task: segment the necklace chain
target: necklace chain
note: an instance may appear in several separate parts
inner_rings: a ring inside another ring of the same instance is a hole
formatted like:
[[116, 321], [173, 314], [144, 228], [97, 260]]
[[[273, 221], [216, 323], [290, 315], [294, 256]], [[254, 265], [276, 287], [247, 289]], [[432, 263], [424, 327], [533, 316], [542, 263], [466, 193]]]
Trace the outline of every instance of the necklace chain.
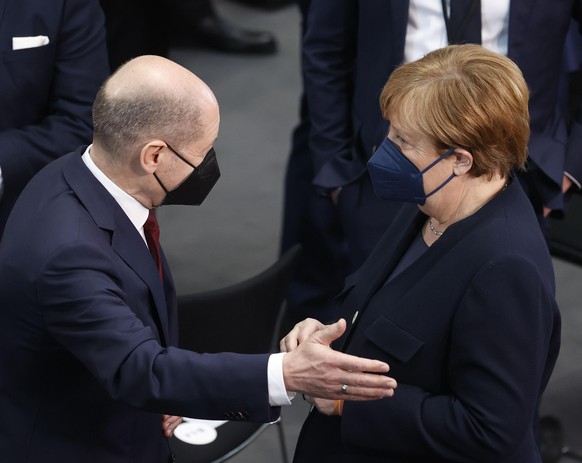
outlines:
[[[429, 228], [434, 235], [439, 237], [443, 235], [444, 231], [440, 231], [435, 228], [432, 222], [432, 218], [429, 218]], [[508, 186], [508, 183], [510, 182], [506, 182], [503, 187], [497, 194], [505, 190]]]
[[443, 235], [443, 231], [439, 231], [434, 227], [432, 222], [432, 218], [429, 218], [429, 227], [431, 231], [434, 235], [439, 236], [439, 237]]

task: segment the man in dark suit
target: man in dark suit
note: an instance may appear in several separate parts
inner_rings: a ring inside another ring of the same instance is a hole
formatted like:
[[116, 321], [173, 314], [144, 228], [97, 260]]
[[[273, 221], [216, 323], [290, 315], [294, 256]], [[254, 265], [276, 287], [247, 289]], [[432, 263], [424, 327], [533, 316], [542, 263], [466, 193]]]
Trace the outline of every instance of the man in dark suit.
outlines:
[[[438, 0], [312, 0], [303, 45], [303, 65], [310, 124], [309, 150], [312, 157], [313, 175], [309, 180], [313, 181], [319, 195], [327, 195], [330, 206], [334, 203], [341, 226], [333, 229], [332, 243], [340, 234], [347, 243], [352, 269], [359, 267], [385, 229], [390, 225], [399, 207], [398, 203], [380, 199], [373, 193], [365, 164], [386, 136], [389, 126], [379, 113], [378, 96], [385, 81], [397, 65], [447, 44], [447, 34], [442, 3]], [[460, 41], [482, 40], [483, 44], [507, 55], [519, 65], [532, 91], [530, 105], [532, 135], [529, 147], [530, 161], [528, 172], [521, 179], [543, 226], [545, 217], [551, 210], [559, 213], [563, 205], [562, 189], [579, 188], [582, 177], [582, 162], [581, 125], [575, 124], [569, 134], [557, 103], [562, 51], [572, 15], [579, 20], [582, 16], [580, 0], [563, 0], [540, 2], [529, 0], [482, 1], [476, 12], [483, 11], [482, 30], [467, 23], [468, 38]], [[472, 0], [466, 0], [465, 5], [480, 3]], [[304, 293], [315, 293], [317, 289], [311, 288]], [[455, 33], [463, 27], [452, 26]], [[444, 4], [449, 9], [450, 0]], [[322, 200], [314, 197], [313, 202]]]
[[[142, 56], [121, 67], [98, 92], [94, 105], [94, 144], [62, 157], [48, 166], [30, 182], [12, 211], [0, 249], [0, 386], [0, 454], [5, 461], [35, 463], [63, 462], [104, 463], [120, 462], [163, 463], [170, 452], [162, 430], [162, 414], [217, 419], [270, 421], [278, 417], [278, 406], [290, 403], [286, 391], [304, 391], [317, 396], [340, 397], [343, 383], [361, 385], [350, 390], [350, 398], [369, 399], [392, 395], [395, 381], [377, 373], [388, 371], [386, 363], [352, 357], [332, 351], [328, 345], [345, 330], [345, 321], [329, 326], [324, 335], [307, 341], [306, 348], [284, 355], [197, 354], [177, 348], [176, 298], [171, 274], [156, 236], [154, 208], [162, 204], [201, 204], [220, 174], [213, 147], [218, 134], [219, 112], [215, 97], [207, 85], [183, 67], [158, 56]], [[164, 419], [166, 438], [179, 420]]]
[[48, 2], [44, 0], [8, 0], [0, 3], [0, 45], [3, 61], [0, 71], [0, 238], [11, 209], [25, 185], [41, 168], [54, 159], [91, 140], [91, 106], [98, 89], [109, 73], [106, 48], [103, 16], [97, 0], [57, 0]]

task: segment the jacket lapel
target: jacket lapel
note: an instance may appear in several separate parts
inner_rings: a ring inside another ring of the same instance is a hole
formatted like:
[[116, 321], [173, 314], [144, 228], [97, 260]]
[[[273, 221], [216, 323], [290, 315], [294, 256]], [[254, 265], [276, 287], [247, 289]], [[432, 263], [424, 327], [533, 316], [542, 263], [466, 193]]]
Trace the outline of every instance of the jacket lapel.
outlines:
[[[416, 205], [405, 205], [395, 219], [392, 225], [383, 236], [368, 259], [359, 270], [346, 279], [346, 285], [342, 293], [348, 291], [353, 288], [342, 304], [342, 308], [352, 312], [358, 311], [358, 316], [353, 323], [349, 323], [345, 333], [338, 342], [338, 346], [344, 347], [348, 345], [353, 330], [361, 319], [369, 301], [384, 284], [419, 231], [427, 217], [420, 213]], [[398, 228], [403, 223], [409, 223], [407, 227], [402, 228], [398, 234], [394, 235], [393, 230]]]
[[[348, 328], [336, 345], [344, 351], [349, 344], [353, 330], [362, 319], [362, 315], [368, 309], [369, 301], [381, 288], [427, 220], [427, 216], [419, 211], [416, 205], [405, 205], [386, 232], [368, 259], [358, 271], [347, 279], [343, 294], [347, 294], [341, 304], [340, 311], [343, 315], [358, 310], [358, 316], [353, 324], [348, 320]], [[485, 228], [487, 223], [492, 221], [492, 214], [504, 215], [506, 209], [517, 200], [517, 195], [524, 195], [518, 180], [513, 178], [506, 190], [487, 203], [474, 214], [448, 227], [446, 233], [429, 248], [418, 260], [387, 284], [386, 288], [392, 288], [390, 300], [393, 301], [407, 290], [414, 290], [414, 279], [422, 278], [422, 270], [414, 267], [419, 265], [434, 269], [440, 259], [445, 258], [449, 250], [470, 237], [474, 237], [473, 230], [480, 227]]]
[[[122, 213], [126, 223], [118, 223], [124, 220], [117, 220], [118, 224], [115, 227], [112, 231], [112, 246], [114, 250], [125, 262], [129, 267], [133, 269], [150, 289], [156, 309], [158, 321], [161, 327], [161, 331], [160, 335], [162, 344], [168, 345], [169, 339], [169, 333], [168, 310], [163, 286], [156, 268], [150, 253], [142, 239], [133, 225], [121, 210]], [[165, 274], [169, 272], [169, 268], [165, 265], [164, 272]]]
[[[168, 309], [163, 286], [152, 258], [143, 240], [129, 219], [113, 198], [86, 167], [81, 158], [85, 148], [77, 151], [66, 165], [63, 172], [66, 180], [79, 199], [100, 228], [109, 231], [111, 235], [111, 245], [114, 251], [144, 282], [150, 290], [156, 311], [155, 317], [159, 323], [161, 343], [167, 345], [170, 339], [169, 332]], [[170, 271], [164, 258], [164, 272], [168, 274], [168, 279], [171, 283]]]

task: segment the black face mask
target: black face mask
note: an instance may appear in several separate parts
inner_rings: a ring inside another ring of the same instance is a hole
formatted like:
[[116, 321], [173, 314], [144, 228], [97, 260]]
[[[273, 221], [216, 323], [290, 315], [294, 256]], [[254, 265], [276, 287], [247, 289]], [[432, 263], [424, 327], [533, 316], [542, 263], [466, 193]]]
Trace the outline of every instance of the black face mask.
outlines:
[[167, 190], [161, 181], [154, 172], [154, 176], [162, 188], [167, 194], [159, 206], [164, 205], [192, 205], [196, 206], [201, 204], [216, 183], [220, 176], [220, 172], [217, 161], [215, 152], [212, 147], [202, 161], [197, 167], [192, 164], [169, 145], [167, 145], [170, 150], [184, 162], [194, 168], [193, 172], [187, 177], [175, 188], [171, 191]]

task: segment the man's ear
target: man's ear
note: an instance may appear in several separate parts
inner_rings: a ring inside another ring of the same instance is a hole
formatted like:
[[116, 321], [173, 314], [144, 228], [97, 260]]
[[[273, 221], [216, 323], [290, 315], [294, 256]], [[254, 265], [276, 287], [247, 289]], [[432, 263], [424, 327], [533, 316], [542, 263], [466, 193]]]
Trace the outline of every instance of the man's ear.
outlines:
[[144, 145], [139, 155], [140, 165], [143, 170], [150, 174], [154, 173], [158, 167], [162, 155], [162, 150], [168, 145], [161, 140], [151, 140], [151, 141]]
[[470, 170], [473, 164], [473, 158], [472, 154], [468, 151], [462, 148], [456, 148], [451, 156], [453, 159], [453, 170], [455, 175], [459, 176], [467, 174]]

